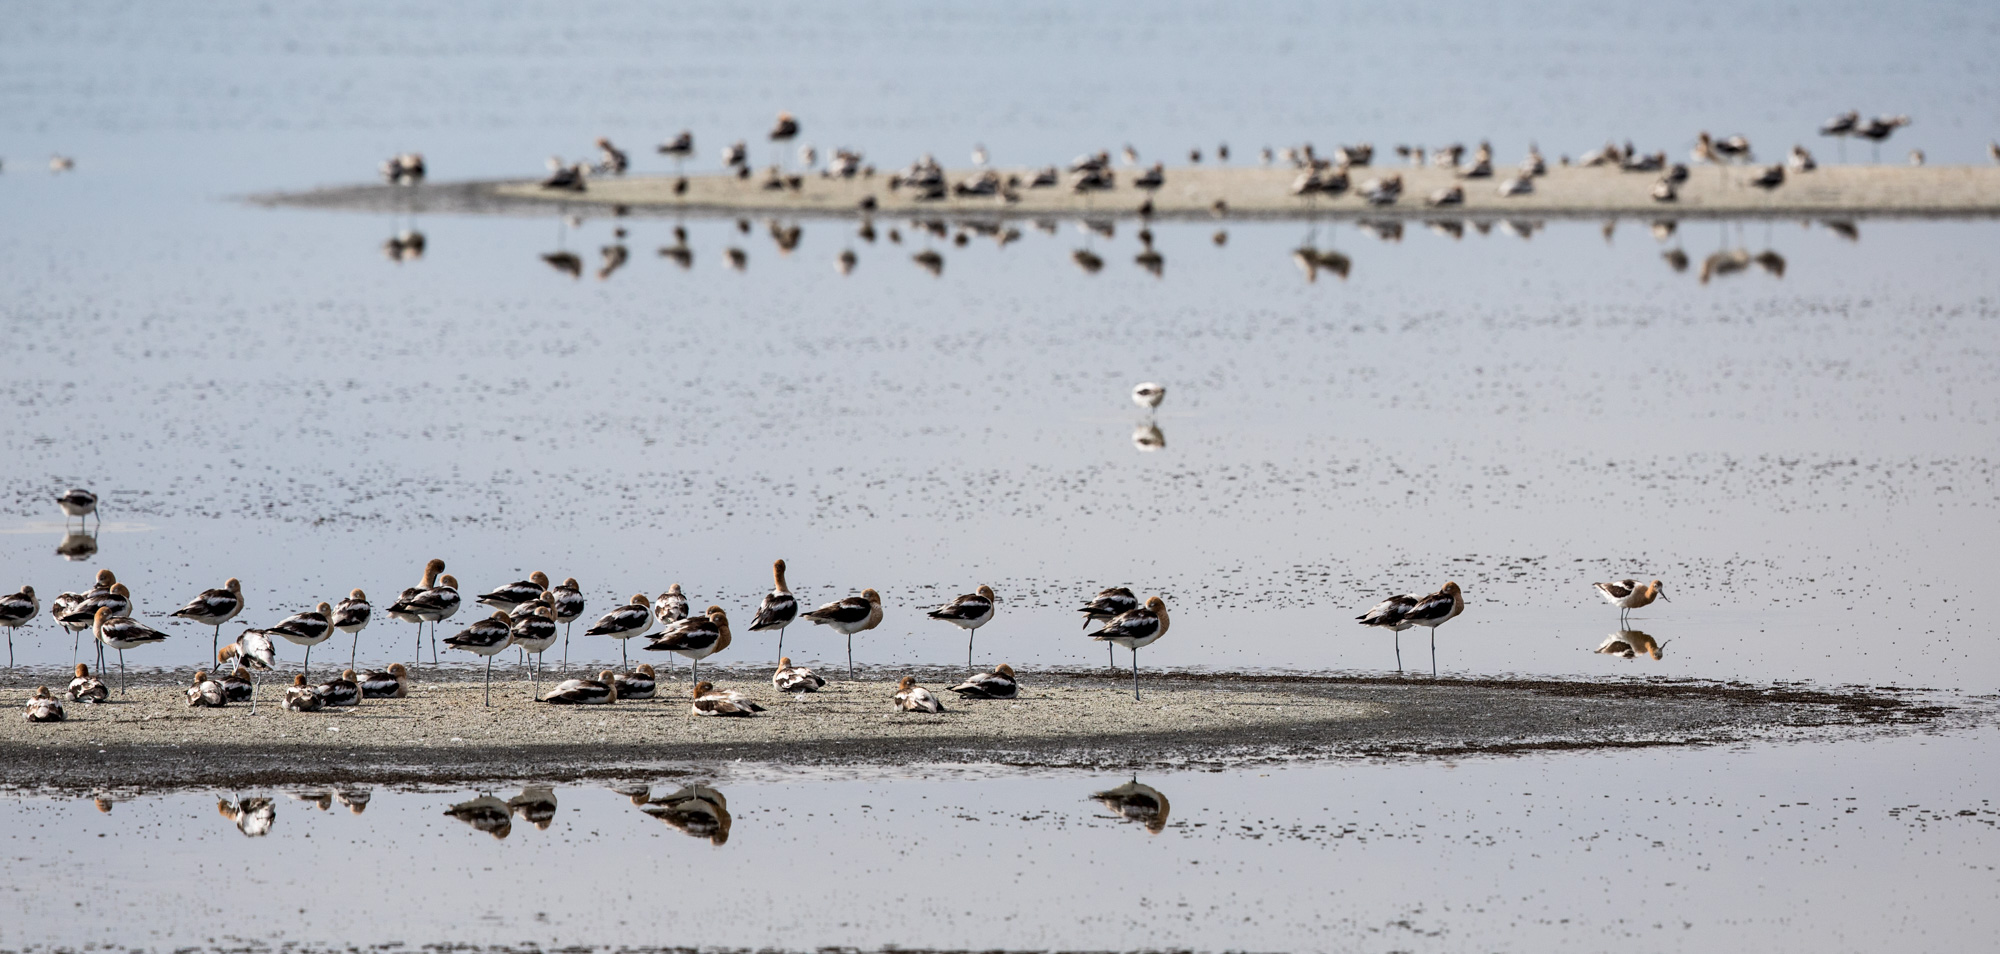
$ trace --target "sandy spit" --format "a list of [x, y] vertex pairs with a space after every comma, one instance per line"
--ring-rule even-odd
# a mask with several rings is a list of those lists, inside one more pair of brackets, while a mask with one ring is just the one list
[[532, 702], [525, 681], [495, 681], [492, 708], [483, 705], [480, 685], [461, 676], [419, 683], [408, 700], [372, 700], [356, 709], [294, 714], [275, 705], [279, 680], [266, 677], [264, 701], [253, 716], [249, 706], [190, 710], [178, 685], [156, 676], [102, 706], [71, 705], [64, 724], [29, 724], [17, 714], [27, 692], [16, 679], [1, 693], [0, 754], [7, 787], [33, 790], [286, 784], [400, 783], [620, 777], [688, 764], [740, 761], [763, 764], [840, 766], [969, 763], [1136, 769], [1280, 759], [1368, 756], [1428, 756], [1713, 743], [1826, 731], [1879, 731], [1935, 723], [1958, 711], [1875, 691], [1827, 691], [1663, 681], [1439, 680], [1387, 677], [1292, 677], [1206, 673], [1157, 676], [1135, 703], [1129, 685], [1095, 673], [1046, 673], [1026, 678], [1020, 700], [962, 701], [945, 692], [947, 713], [937, 716], [893, 712], [886, 679], [837, 680], [801, 700], [782, 696], [765, 681], [725, 676], [716, 682], [749, 693], [770, 710], [749, 719], [696, 718], [689, 713], [686, 681], [662, 681], [659, 699], [565, 708]]

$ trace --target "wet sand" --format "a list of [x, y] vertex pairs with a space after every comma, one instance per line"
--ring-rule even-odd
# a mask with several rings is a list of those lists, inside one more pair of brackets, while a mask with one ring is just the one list
[[[1620, 216], [1979, 216], [2000, 214], [2000, 167], [1844, 165], [1788, 175], [1783, 185], [1769, 191], [1749, 184], [1761, 166], [1694, 167], [1674, 202], [1657, 202], [1648, 194], [1658, 173], [1629, 173], [1603, 167], [1552, 167], [1528, 195], [1502, 197], [1497, 190], [1509, 169], [1492, 178], [1462, 179], [1449, 169], [1384, 166], [1351, 169], [1351, 184], [1356, 187], [1371, 177], [1402, 175], [1403, 198], [1391, 205], [1369, 205], [1351, 189], [1343, 195], [1300, 198], [1289, 191], [1298, 173], [1290, 168], [1196, 167], [1168, 169], [1163, 186], [1150, 192], [1132, 187], [1133, 170], [1119, 170], [1115, 189], [1079, 194], [1064, 186], [1017, 190], [1018, 202], [980, 195], [920, 201], [912, 189], [890, 190], [886, 175], [848, 180], [805, 175], [799, 189], [767, 188], [762, 174], [741, 180], [732, 175], [687, 175], [685, 193], [675, 193], [677, 177], [646, 175], [590, 179], [586, 192], [546, 190], [533, 181], [463, 182], [408, 187], [361, 185], [252, 196], [256, 204], [334, 209], [539, 214], [558, 207], [582, 211], [616, 206], [649, 214], [720, 214], [853, 215], [872, 196], [878, 214], [1130, 216], [1149, 198], [1158, 217], [1367, 218], [1458, 215], [1579, 217]], [[1463, 204], [1445, 207], [1426, 205], [1431, 192], [1453, 185], [1464, 188]], [[972, 173], [962, 170], [947, 175], [947, 182], [961, 182]]]
[[530, 702], [526, 682], [495, 680], [493, 708], [481, 705], [481, 683], [458, 674], [417, 685], [407, 700], [372, 700], [356, 709], [294, 714], [276, 705], [278, 679], [267, 679], [259, 708], [187, 709], [176, 684], [157, 678], [100, 707], [72, 705], [68, 723], [31, 726], [13, 713], [25, 691], [6, 691], [9, 716], [0, 722], [0, 758], [15, 767], [6, 784], [24, 789], [148, 788], [356, 782], [394, 783], [619, 777], [683, 763], [744, 761], [778, 767], [978, 763], [1130, 770], [1333, 757], [1447, 756], [1731, 742], [1817, 731], [1924, 725], [1971, 711], [1912, 701], [1892, 691], [1827, 691], [1674, 681], [1582, 681], [1154, 674], [1135, 703], [1129, 685], [1099, 673], [1027, 674], [1021, 699], [963, 702], [940, 688], [950, 684], [940, 672], [924, 679], [946, 699], [943, 716], [892, 712], [889, 680], [836, 681], [801, 700], [782, 697], [766, 683], [727, 675], [716, 682], [746, 691], [769, 711], [747, 719], [696, 718], [688, 712], [685, 681], [661, 683], [661, 699], [566, 708]]

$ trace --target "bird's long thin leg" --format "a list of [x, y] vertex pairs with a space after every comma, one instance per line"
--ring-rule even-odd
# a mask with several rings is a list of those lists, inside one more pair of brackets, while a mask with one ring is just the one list
[[1430, 628], [1431, 652], [1433, 663], [1433, 677], [1436, 678], [1437, 674], [1435, 651], [1435, 626]]
[[125, 666], [122, 656], [122, 649], [118, 649], [118, 654], [121, 677], [121, 696], [126, 694], [128, 683]]
[[1113, 644], [1107, 641], [1107, 662], [1108, 668], [1115, 670], [1115, 654]]
[[211, 661], [216, 659], [219, 654], [219, 623], [215, 625], [212, 635], [212, 648], [210, 658]]
[[251, 702], [252, 702], [251, 711], [252, 715], [256, 714], [257, 698], [256, 690], [259, 683], [255, 667], [249, 667], [249, 671], [252, 677], [253, 687]]
[[628, 641], [620, 639], [621, 651], [621, 667], [629, 667], [629, 661], [627, 651]]
[[778, 651], [781, 658], [782, 656], [782, 646], [786, 628], [786, 626], [781, 626], [780, 635], [778, 642]]
[[308, 645], [305, 650], [303, 666], [304, 673], [309, 681], [310, 679], [310, 654], [312, 646]]
[[431, 643], [433, 651], [433, 664], [437, 665], [439, 661], [436, 636], [437, 626], [437, 621], [432, 621], [431, 632]]
[[353, 634], [353, 641], [351, 645], [350, 660], [350, 668], [354, 668], [356, 657], [358, 653], [358, 631]]
[[976, 630], [968, 630], [968, 660], [967, 665], [969, 669], [972, 665], [973, 653], [973, 641], [976, 634]]
[[850, 674], [850, 680], [854, 680], [854, 669], [852, 655], [852, 637], [853, 633], [847, 633], [847, 651], [848, 663]]
[[1395, 644], [1397, 663], [1397, 670], [1400, 675], [1403, 671], [1403, 667], [1400, 657], [1400, 630], [1394, 630], [1393, 633], [1395, 640]]
[[420, 663], [421, 658], [422, 634], [422, 620], [417, 621], [418, 628], [414, 659]]
[[1135, 701], [1139, 700], [1140, 696], [1136, 658], [1137, 647], [1135, 646], [1132, 651], [1132, 662], [1133, 684]]
[[490, 694], [491, 666], [492, 658], [492, 654], [487, 654], [486, 659], [485, 696], [485, 705], [491, 707]]
[[569, 639], [571, 623], [565, 623], [564, 647], [562, 661], [562, 667], [563, 671], [567, 671], [567, 651], [569, 647]]
[[72, 668], [73, 668], [80, 650], [80, 630], [72, 630], [73, 636], [73, 651]]

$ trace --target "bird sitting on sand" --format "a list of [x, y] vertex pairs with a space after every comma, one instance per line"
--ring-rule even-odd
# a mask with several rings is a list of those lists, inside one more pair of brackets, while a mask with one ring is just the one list
[[1434, 207], [1438, 206], [1459, 205], [1463, 203], [1465, 194], [1462, 187], [1454, 185], [1434, 190], [1426, 199], [1426, 204]]
[[1768, 190], [1778, 188], [1785, 180], [1785, 167], [1781, 165], [1772, 165], [1763, 168], [1758, 175], [1749, 180], [1750, 185]]
[[91, 674], [86, 664], [75, 664], [75, 675], [66, 689], [65, 696], [69, 701], [90, 704], [101, 704], [109, 698], [109, 688], [99, 679]]
[[545, 703], [559, 705], [594, 705], [615, 703], [617, 699], [616, 682], [612, 670], [602, 670], [595, 679], [574, 678], [566, 680], [554, 687], [541, 701]]
[[948, 688], [963, 698], [980, 699], [1014, 699], [1019, 692], [1013, 669], [1007, 663], [997, 665], [992, 672], [974, 674], [958, 685]]
[[390, 664], [386, 671], [377, 671], [373, 670], [362, 673], [359, 680], [364, 698], [407, 698], [410, 682], [408, 669], [401, 663]]
[[1817, 170], [1816, 162], [1813, 156], [1801, 145], [1794, 144], [1789, 154], [1787, 165], [1792, 172], [1807, 172]]
[[619, 698], [626, 700], [638, 700], [655, 698], [657, 686], [656, 672], [651, 665], [642, 663], [629, 673], [615, 673], [613, 678], [616, 683]]
[[304, 674], [295, 674], [291, 687], [286, 688], [284, 698], [284, 708], [296, 712], [315, 712], [324, 708], [325, 702], [314, 687], [308, 686]]
[[358, 706], [363, 698], [363, 694], [356, 672], [352, 669], [347, 669], [338, 677], [319, 684], [314, 688], [328, 707], [347, 707]]
[[226, 706], [228, 701], [226, 692], [220, 683], [213, 679], [207, 670], [198, 670], [194, 675], [193, 682], [186, 688], [187, 706], [191, 708], [213, 707], [218, 708]]
[[711, 683], [704, 681], [696, 684], [692, 693], [691, 713], [697, 716], [712, 717], [749, 717], [766, 709], [736, 691], [717, 691]]
[[898, 711], [909, 712], [925, 712], [935, 714], [943, 713], [945, 710], [938, 698], [926, 688], [917, 685], [914, 676], [903, 676], [897, 686], [897, 691], [892, 698], [892, 707]]
[[216, 680], [222, 689], [225, 701], [230, 702], [246, 702], [252, 699], [255, 686], [248, 669], [238, 665], [231, 673], [219, 676]]
[[1402, 194], [1403, 182], [1401, 175], [1391, 175], [1383, 177], [1372, 178], [1362, 183], [1358, 191], [1362, 198], [1371, 205], [1388, 205], [1396, 203]]
[[809, 669], [793, 666], [790, 657], [781, 657], [778, 668], [773, 672], [772, 681], [774, 688], [781, 692], [800, 694], [815, 692], [826, 685], [826, 680]]
[[66, 715], [62, 702], [53, 695], [47, 686], [41, 686], [28, 699], [22, 708], [25, 721], [32, 723], [48, 723], [65, 721]]
[[582, 163], [568, 164], [559, 157], [550, 157], [547, 161], [548, 175], [539, 182], [540, 187], [544, 189], [581, 192], [586, 190], [587, 171]]

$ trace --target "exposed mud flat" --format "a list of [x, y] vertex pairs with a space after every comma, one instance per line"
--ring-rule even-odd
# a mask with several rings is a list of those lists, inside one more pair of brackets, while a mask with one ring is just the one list
[[525, 778], [567, 780], [656, 772], [678, 763], [749, 762], [780, 766], [889, 766], [964, 762], [1127, 770], [1337, 757], [1432, 756], [1721, 743], [1830, 730], [1920, 726], [1974, 711], [1910, 700], [1897, 691], [1827, 690], [1671, 681], [1571, 681], [1170, 673], [1149, 675], [1137, 702], [1128, 683], [1091, 673], [1025, 673], [1022, 697], [1011, 701], [955, 699], [942, 672], [924, 676], [947, 699], [942, 716], [892, 712], [889, 680], [834, 681], [818, 693], [791, 700], [758, 681], [724, 671], [714, 681], [749, 693], [769, 710], [742, 720], [691, 716], [685, 681], [662, 682], [659, 699], [565, 708], [531, 701], [525, 681], [495, 681], [492, 707], [481, 705], [483, 685], [462, 675], [418, 684], [408, 700], [373, 700], [356, 709], [294, 714], [279, 707], [274, 679], [254, 716], [247, 705], [190, 711], [173, 683], [147, 680], [106, 706], [72, 706], [68, 723], [35, 726], [13, 717], [0, 722], [0, 756], [16, 767], [8, 783], [27, 790], [371, 782], [388, 784]]

